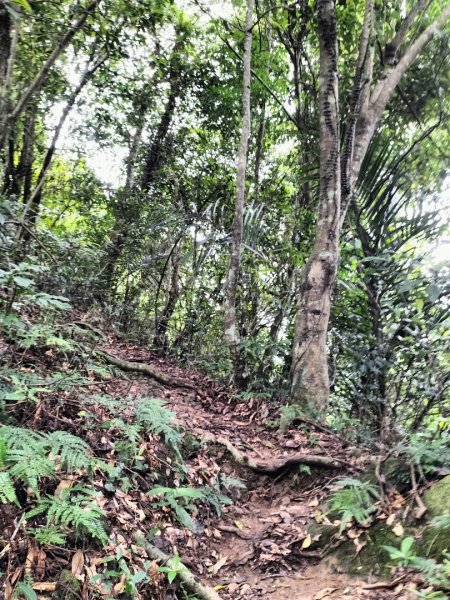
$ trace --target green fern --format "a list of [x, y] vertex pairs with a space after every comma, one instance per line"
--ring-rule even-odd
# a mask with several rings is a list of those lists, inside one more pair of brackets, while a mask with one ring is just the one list
[[58, 527], [52, 526], [43, 526], [45, 527], [27, 529], [27, 532], [42, 545], [64, 545], [66, 542], [66, 536], [62, 534]]
[[8, 472], [0, 472], [0, 503], [12, 503], [19, 504], [17, 498], [13, 482]]
[[37, 600], [38, 598], [36, 592], [32, 589], [31, 585], [31, 581], [24, 581], [18, 583], [15, 588], [12, 597], [14, 599], [24, 598], [26, 600]]
[[46, 441], [49, 450], [53, 456], [60, 456], [61, 467], [68, 472], [72, 472], [78, 469], [91, 466], [90, 451], [89, 445], [80, 438], [64, 431], [56, 431], [46, 435]]
[[135, 417], [137, 422], [144, 431], [153, 433], [158, 435], [162, 435], [166, 443], [176, 449], [182, 438], [180, 434], [175, 428], [175, 414], [170, 410], [165, 407], [163, 402], [157, 399], [151, 398], [143, 398], [137, 407]]
[[374, 509], [374, 502], [379, 499], [379, 492], [377, 487], [369, 482], [364, 482], [354, 478], [348, 477], [341, 480], [336, 483], [337, 487], [341, 489], [330, 496], [330, 512], [337, 511], [341, 516], [340, 532], [342, 532], [348, 522], [353, 519], [360, 524], [367, 520]]
[[98, 506], [92, 502], [92, 491], [86, 488], [77, 486], [71, 489], [63, 491], [61, 497], [48, 496], [40, 501], [37, 506], [26, 514], [27, 520], [46, 512], [46, 524], [47, 528], [56, 526], [67, 527], [71, 527], [77, 534], [81, 536], [87, 533], [104, 544], [109, 540], [103, 524], [104, 514]]
[[92, 467], [94, 463], [90, 455], [90, 449], [87, 443], [81, 439], [67, 432], [57, 431], [50, 433], [41, 433], [22, 428], [6, 426], [0, 429], [0, 456], [4, 457], [2, 463], [0, 458], [0, 468], [6, 469], [10, 477], [15, 481], [21, 482], [32, 490], [35, 495], [39, 497], [39, 482], [44, 477], [55, 477], [58, 457], [61, 468], [67, 472], [86, 467]]
[[21, 482], [30, 488], [39, 497], [39, 482], [42, 477], [53, 477], [55, 469], [55, 463], [46, 456], [43, 452], [43, 447], [34, 448], [31, 445], [29, 448], [16, 450], [9, 453], [8, 460], [14, 463], [9, 470], [10, 475], [16, 480]]
[[0, 436], [0, 468], [1, 468], [5, 465], [6, 461], [7, 454], [8, 452], [5, 440]]

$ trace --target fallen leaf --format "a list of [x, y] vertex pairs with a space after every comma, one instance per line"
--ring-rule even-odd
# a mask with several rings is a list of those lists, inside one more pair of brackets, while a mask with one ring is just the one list
[[208, 568], [208, 571], [214, 575], [217, 574], [220, 569], [224, 566], [228, 559], [228, 556], [220, 556], [219, 560], [213, 565], [212, 566]]
[[307, 536], [303, 541], [301, 548], [302, 549], [306, 549], [311, 546], [312, 542], [312, 540], [311, 535], [307, 535]]
[[43, 592], [51, 592], [55, 591], [57, 586], [57, 582], [38, 582], [32, 584], [32, 589], [36, 591]]
[[320, 510], [316, 510], [314, 513], [314, 517], [315, 521], [319, 524], [324, 520], [324, 516], [322, 512]]
[[395, 514], [391, 514], [387, 519], [386, 521], [386, 525], [390, 526], [394, 523], [396, 516]]
[[81, 550], [77, 550], [72, 558], [71, 567], [71, 572], [77, 579], [82, 580], [84, 576], [82, 576], [84, 565], [84, 555]]
[[401, 523], [399, 521], [392, 529], [393, 532], [396, 536], [401, 537], [404, 535], [404, 529]]

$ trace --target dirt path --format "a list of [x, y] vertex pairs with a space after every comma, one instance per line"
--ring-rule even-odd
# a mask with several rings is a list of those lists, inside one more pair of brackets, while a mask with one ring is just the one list
[[[222, 508], [220, 516], [213, 510], [197, 516], [198, 532], [186, 538], [185, 533], [170, 526], [164, 530], [164, 537], [179, 548], [183, 561], [209, 585], [217, 588], [224, 599], [269, 598], [273, 600], [331, 600], [354, 598], [394, 598], [398, 596], [385, 590], [375, 592], [364, 589], [365, 583], [333, 571], [320, 561], [313, 540], [308, 539], [307, 530], [312, 521], [320, 517], [320, 504], [330, 485], [345, 474], [357, 475], [358, 470], [344, 444], [332, 434], [307, 427], [294, 427], [284, 433], [267, 425], [272, 416], [270, 406], [263, 402], [236, 403], [219, 386], [196, 373], [188, 373], [140, 348], [116, 348], [116, 353], [124, 359], [145, 362], [175, 377], [188, 378], [198, 387], [199, 392], [177, 388], [169, 389], [141, 376], [131, 376], [128, 392], [136, 396], [152, 396], [162, 399], [177, 416], [178, 423], [192, 438], [218, 437], [225, 438], [236, 448], [252, 457], [269, 459], [300, 451], [320, 453], [324, 456], [339, 458], [344, 466], [340, 469], [287, 468], [271, 475], [260, 474], [236, 463], [224, 446], [211, 444], [197, 445], [188, 458], [189, 469], [200, 486], [213, 474], [218, 481], [222, 477], [237, 479], [245, 485], [245, 489], [232, 488], [230, 495], [234, 504]], [[117, 393], [124, 393], [118, 386]]]

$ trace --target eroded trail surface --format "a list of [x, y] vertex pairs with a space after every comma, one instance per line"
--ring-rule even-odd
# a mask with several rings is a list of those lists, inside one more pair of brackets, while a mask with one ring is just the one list
[[[369, 589], [374, 580], [357, 580], [339, 572], [339, 567], [326, 566], [322, 558], [323, 546], [306, 531], [312, 522], [322, 520], [321, 503], [334, 481], [348, 475], [357, 476], [362, 462], [342, 440], [326, 428], [315, 427], [310, 423], [297, 423], [281, 433], [275, 424], [278, 414], [266, 401], [254, 400], [237, 402], [220, 384], [194, 372], [187, 372], [141, 348], [130, 345], [104, 345], [105, 350], [125, 360], [149, 365], [179, 380], [190, 381], [191, 388], [164, 386], [147, 377], [136, 374], [114, 381], [116, 395], [150, 396], [162, 399], [176, 415], [178, 424], [184, 429], [193, 446], [187, 455], [189, 485], [208, 486], [228, 495], [234, 502], [216, 511], [212, 503], [210, 509], [201, 509], [195, 516], [195, 533], [160, 516], [162, 525], [153, 543], [169, 553], [178, 552], [187, 566], [208, 585], [215, 588], [223, 599], [268, 598], [275, 600], [335, 600], [339, 598], [407, 598], [401, 590]], [[263, 465], [262, 471], [240, 463], [236, 452], [245, 456], [244, 463], [254, 461]], [[225, 493], [219, 483], [237, 480], [246, 486], [230, 486]], [[310, 456], [323, 457], [324, 465], [308, 466]], [[145, 532], [150, 527], [145, 520], [135, 525]], [[293, 456], [296, 463], [292, 466], [286, 458]]]

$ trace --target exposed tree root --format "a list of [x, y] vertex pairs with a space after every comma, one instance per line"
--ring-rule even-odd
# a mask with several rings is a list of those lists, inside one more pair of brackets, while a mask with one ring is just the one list
[[[213, 588], [203, 585], [192, 573], [186, 568], [178, 572], [178, 576], [180, 580], [190, 591], [203, 600], [221, 600], [219, 595]], [[145, 551], [150, 559], [160, 562], [163, 562], [165, 566], [177, 570], [177, 566], [173, 564], [172, 558], [168, 555], [152, 544], [147, 542], [140, 536], [136, 535], [136, 541]]]
[[301, 464], [314, 467], [333, 468], [342, 468], [344, 462], [327, 456], [320, 455], [296, 453], [285, 456], [270, 458], [258, 458], [247, 455], [236, 448], [230, 441], [223, 437], [216, 436], [207, 432], [202, 432], [202, 439], [225, 446], [236, 462], [245, 466], [257, 472], [269, 474], [276, 473], [282, 469]]
[[110, 354], [103, 350], [95, 350], [95, 353], [100, 356], [109, 363], [125, 371], [136, 372], [146, 375], [167, 386], [191, 389], [197, 393], [199, 392], [195, 385], [188, 381], [173, 377], [162, 372], [147, 364], [128, 361]]

